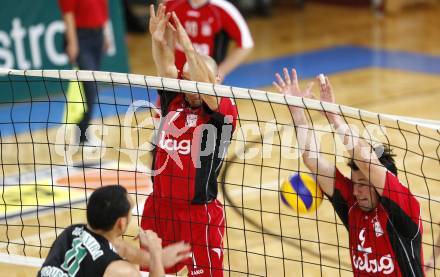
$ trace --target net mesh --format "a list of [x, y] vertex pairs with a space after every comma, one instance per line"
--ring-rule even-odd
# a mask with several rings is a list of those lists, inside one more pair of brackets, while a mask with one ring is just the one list
[[[221, 189], [218, 198], [223, 203], [226, 221], [223, 270], [226, 276], [244, 275], [257, 276], [288, 276], [295, 272], [302, 276], [351, 276], [348, 234], [326, 197], [318, 209], [307, 214], [300, 214], [286, 206], [280, 199], [280, 184], [295, 172], [309, 172], [301, 160], [302, 148], [297, 139], [298, 126], [294, 126], [288, 105], [303, 107], [311, 123], [311, 129], [320, 142], [319, 154], [330, 161], [349, 177], [350, 171], [346, 164], [349, 154], [320, 111], [342, 114], [354, 137], [363, 137], [373, 145], [381, 143], [390, 146], [394, 151], [401, 181], [408, 186], [421, 205], [424, 231], [423, 250], [425, 258], [432, 255], [436, 238], [440, 233], [439, 223], [440, 193], [440, 122], [373, 113], [348, 107], [266, 92], [179, 80], [117, 73], [78, 71], [23, 71], [9, 70], [1, 77], [0, 90], [3, 96], [0, 107], [0, 162], [1, 166], [0, 217], [0, 257], [4, 262], [7, 257], [26, 257], [21, 262], [25, 264], [39, 264], [31, 258], [44, 258], [55, 238], [69, 225], [85, 221], [85, 208], [88, 196], [97, 187], [117, 183], [126, 187], [137, 203], [133, 213], [136, 219], [124, 237], [132, 238], [136, 235], [144, 202], [152, 190], [150, 173], [152, 138], [157, 127], [152, 106], [157, 96], [156, 89], [191, 92], [233, 98], [238, 110], [237, 126], [219, 178]], [[69, 96], [69, 86], [75, 85], [81, 90], [79, 82], [94, 82], [99, 91], [89, 130], [92, 143], [80, 147], [78, 130], [74, 121], [67, 120], [69, 113], [81, 112], [85, 105], [83, 98]]]

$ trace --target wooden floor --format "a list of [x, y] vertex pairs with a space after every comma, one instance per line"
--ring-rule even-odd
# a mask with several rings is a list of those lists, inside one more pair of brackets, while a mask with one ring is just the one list
[[[279, 182], [288, 176], [292, 171], [305, 170], [303, 165], [296, 160], [288, 160], [279, 146], [268, 159], [260, 155], [246, 160], [247, 166], [238, 163], [230, 166], [226, 176], [227, 192], [245, 215], [258, 222], [260, 226], [253, 226], [227, 206], [225, 210], [228, 227], [225, 242], [225, 262], [226, 276], [243, 276], [242, 271], [254, 276], [351, 276], [346, 232], [343, 226], [334, 224], [335, 214], [328, 201], [324, 201], [317, 213], [298, 217], [294, 212], [279, 204], [277, 191]], [[269, 59], [344, 45], [362, 46], [377, 49], [440, 56], [440, 10], [433, 8], [406, 10], [400, 14], [389, 17], [375, 17], [370, 10], [318, 4], [307, 4], [305, 10], [299, 10], [287, 4], [275, 10], [271, 18], [250, 18], [249, 23], [256, 46], [247, 62]], [[440, 120], [440, 76], [436, 74], [375, 67], [367, 67], [344, 71], [329, 75], [336, 93], [338, 103], [370, 111], [436, 120]], [[440, 207], [440, 173], [438, 145], [439, 133], [425, 128], [416, 129], [408, 125], [401, 125], [409, 132], [400, 132], [392, 122], [386, 124], [387, 135], [379, 140], [390, 139], [393, 145], [414, 152], [403, 159], [404, 150], [397, 150], [399, 168], [411, 173], [402, 177], [416, 195], [430, 196], [434, 201], [422, 200], [424, 227], [425, 258], [432, 252], [433, 236], [440, 234], [440, 229], [435, 223], [440, 221], [440, 216], [437, 211]], [[46, 213], [39, 220], [35, 217], [8, 221], [8, 228], [0, 224], [0, 240], [5, 241], [6, 237], [20, 245], [22, 236], [26, 238], [26, 255], [40, 256], [38, 245], [50, 246], [55, 234], [52, 228], [37, 227], [49, 225], [56, 219], [58, 226], [84, 220], [84, 214], [80, 207], [72, 212]], [[128, 35], [127, 40], [132, 72], [141, 74], [154, 75], [149, 37], [145, 35]], [[290, 119], [285, 106], [275, 110], [268, 104], [260, 103], [255, 107], [250, 102], [241, 101], [237, 103], [242, 119], [275, 119], [279, 122], [288, 124]], [[35, 274], [36, 269], [0, 264], [0, 277], [30, 276]], [[22, 247], [0, 245], [0, 253], [10, 252], [20, 254]], [[232, 144], [228, 161], [233, 162], [234, 151], [242, 145], [237, 141]], [[412, 135], [409, 131], [418, 131], [433, 137], [435, 141]], [[137, 227], [134, 223], [129, 230], [130, 235], [134, 234]], [[4, 175], [17, 174], [12, 167]], [[255, 148], [261, 152], [263, 145], [256, 143]], [[110, 152], [106, 156], [107, 160], [117, 154]], [[139, 204], [143, 203], [143, 196], [136, 198]], [[151, 135], [147, 132], [140, 137], [146, 139]], [[275, 138], [274, 144], [280, 144], [280, 138]], [[263, 87], [268, 91], [274, 91], [273, 87]], [[283, 170], [273, 170], [275, 164]], [[313, 118], [318, 118], [319, 114], [312, 114]], [[22, 228], [23, 224], [34, 227]], [[325, 149], [332, 147], [324, 144]], [[229, 205], [223, 198], [221, 193], [220, 198]], [[42, 149], [40, 153], [48, 152]], [[300, 243], [301, 247], [294, 245]]]

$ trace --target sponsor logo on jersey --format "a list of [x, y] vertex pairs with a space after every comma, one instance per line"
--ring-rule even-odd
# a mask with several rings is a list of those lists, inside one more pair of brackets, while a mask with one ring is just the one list
[[178, 140], [180, 141], [170, 138], [166, 138], [166, 132], [162, 131], [160, 135], [159, 146], [161, 148], [167, 151], [167, 152], [176, 153], [176, 152], [180, 154], [185, 155], [189, 154], [191, 150], [191, 144], [190, 140]]
[[[354, 252], [352, 258], [353, 266], [360, 271], [364, 271], [368, 273], [376, 273], [381, 272], [386, 275], [394, 272], [394, 264], [390, 254], [385, 255], [377, 259], [370, 259], [368, 254], [372, 254], [372, 248], [364, 246], [366, 238], [365, 236], [366, 228], [362, 228], [359, 234], [359, 239], [360, 243], [357, 245], [357, 249], [361, 254], [361, 256], [357, 256]], [[377, 255], [371, 255], [375, 257]]]
[[197, 124], [198, 115], [194, 114], [188, 114], [186, 118], [186, 126], [191, 127], [195, 127]]

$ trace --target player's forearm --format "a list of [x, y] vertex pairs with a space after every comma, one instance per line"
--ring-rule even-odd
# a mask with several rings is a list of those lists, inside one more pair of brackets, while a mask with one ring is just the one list
[[[343, 144], [345, 145], [348, 152], [355, 161], [362, 161], [363, 159], [361, 152], [362, 147], [364, 144], [362, 139], [357, 135], [353, 134], [353, 131], [348, 124], [346, 124], [343, 120], [338, 118], [336, 119], [330, 119], [333, 117], [328, 117], [330, 122], [335, 130], [335, 132], [341, 139]], [[363, 168], [364, 163], [358, 164]]]
[[73, 12], [68, 12], [63, 15], [63, 19], [65, 24], [66, 31], [65, 32], [66, 42], [68, 43], [72, 43], [76, 44], [78, 43], [77, 39], [76, 26]]
[[221, 77], [225, 77], [227, 75], [243, 62], [247, 57], [249, 55], [253, 48], [235, 48], [227, 55], [225, 59], [219, 66], [218, 70], [219, 74]]
[[190, 76], [192, 81], [212, 83], [214, 83], [215, 79], [215, 78], [212, 73], [208, 68], [206, 64], [202, 59], [195, 49], [185, 49], [185, 53], [188, 65], [189, 71]]
[[[190, 71], [191, 80], [196, 81], [213, 83], [214, 76], [212, 74], [210, 70], [209, 70], [204, 62], [196, 52], [194, 56], [187, 60], [189, 65]], [[200, 96], [203, 102], [213, 111], [217, 111], [219, 106], [217, 97], [201, 94]], [[193, 67], [196, 70], [192, 70]]]
[[306, 117], [304, 108], [293, 106], [289, 106], [289, 109], [294, 121], [295, 125], [298, 126], [307, 126], [308, 128], [309, 123]]
[[[152, 43], [152, 51], [153, 61], [154, 61], [157, 73], [158, 76], [170, 78], [177, 78], [178, 74], [177, 69], [175, 66], [174, 62], [174, 53], [168, 53], [169, 51], [163, 49], [163, 48], [160, 42], [153, 40]], [[172, 55], [173, 56], [171, 59], [170, 55]]]
[[377, 160], [375, 153], [371, 153], [370, 149], [371, 147], [364, 139], [360, 137], [358, 133], [354, 133], [350, 126], [341, 119], [331, 120], [335, 133], [339, 135], [348, 152], [354, 160], [354, 161], [361, 171], [363, 171], [367, 169], [369, 163], [373, 160]]
[[213, 111], [217, 111], [219, 106], [218, 104], [217, 97], [213, 96], [210, 96], [204, 95], [202, 93], [201, 97], [204, 103], [206, 103], [211, 110]]
[[129, 258], [126, 258], [126, 260], [133, 264], [137, 264], [144, 267], [149, 267], [151, 262], [151, 257], [149, 252], [145, 250], [139, 249], [131, 246], [129, 256]]
[[[302, 158], [306, 166], [315, 177], [317, 182], [325, 194], [331, 197], [333, 196], [334, 188], [335, 165], [331, 163], [323, 157], [320, 153], [319, 148], [320, 142], [314, 134], [313, 130], [304, 129], [304, 126], [297, 126], [297, 136], [299, 144], [299, 148], [302, 153]], [[302, 136], [306, 136], [306, 138], [302, 138]]]
[[149, 266], [150, 261], [150, 257], [149, 252], [138, 249], [134, 250], [133, 248], [133, 250], [127, 258], [126, 256], [126, 260], [133, 264], [137, 264], [143, 266]]
[[316, 162], [318, 154], [316, 150], [317, 148], [316, 144], [318, 143], [315, 138], [313, 131], [310, 127], [303, 108], [291, 106], [289, 108], [293, 117], [296, 128], [297, 134], [297, 138], [299, 145], [299, 151], [301, 151], [304, 162], [307, 166], [312, 172], [317, 173], [317, 167]]
[[115, 247], [119, 255], [125, 259], [127, 261], [133, 264], [137, 264], [143, 266], [149, 266], [150, 260], [150, 254], [146, 251], [145, 251], [133, 246], [121, 239], [117, 239], [119, 240], [112, 242]]
[[162, 261], [162, 256], [161, 252], [157, 252], [159, 253], [153, 253], [151, 254], [151, 258], [149, 266], [150, 273], [149, 274], [150, 277], [159, 277], [164, 276], [165, 273], [164, 268]]
[[321, 188], [327, 195], [332, 196], [334, 189], [333, 181], [335, 172], [335, 166], [322, 157], [319, 150], [320, 142], [318, 138], [315, 134], [307, 119], [303, 108], [294, 107], [290, 107], [291, 112], [295, 123], [298, 143], [298, 147], [305, 165], [315, 176]]
[[309, 123], [306, 117], [304, 109], [299, 107], [290, 106], [289, 108], [291, 112], [296, 128], [297, 134], [297, 138], [299, 145], [299, 149], [303, 154], [304, 163], [309, 164], [307, 163], [314, 164], [314, 158], [312, 162], [312, 157], [315, 157], [312, 152], [316, 152], [315, 141], [314, 134], [309, 125]]
[[305, 165], [308, 167], [311, 172], [317, 175], [323, 175], [322, 171], [323, 167], [321, 164], [326, 160], [321, 159], [319, 154], [320, 154], [318, 150], [320, 142], [317, 140], [313, 130], [310, 130], [309, 126], [301, 125], [303, 126], [297, 126], [297, 137], [299, 145], [299, 150], [302, 155], [301, 155]]

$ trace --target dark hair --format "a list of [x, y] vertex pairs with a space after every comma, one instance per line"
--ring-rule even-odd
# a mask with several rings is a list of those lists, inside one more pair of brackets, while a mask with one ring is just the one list
[[[380, 145], [373, 148], [379, 160], [384, 167], [395, 175], [397, 176], [398, 173], [396, 165], [395, 166], [394, 154], [392, 154], [392, 151], [388, 146], [384, 145]], [[352, 157], [352, 159], [349, 160], [348, 165], [352, 170], [359, 170], [358, 166], [357, 166]]]
[[119, 218], [127, 216], [130, 211], [131, 206], [127, 196], [127, 190], [123, 186], [117, 185], [110, 185], [99, 188], [92, 193], [88, 201], [87, 208], [87, 223], [94, 229], [108, 231], [112, 229]]

